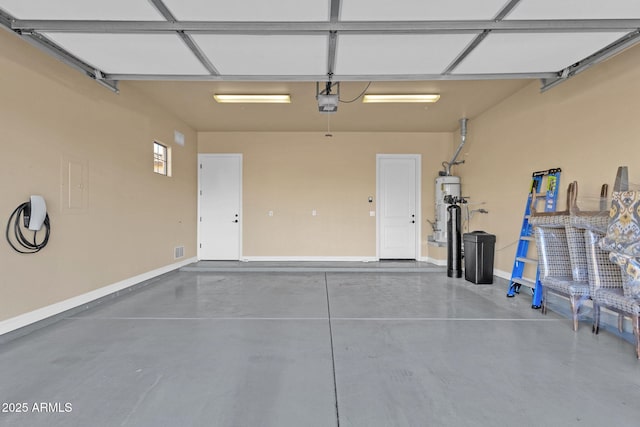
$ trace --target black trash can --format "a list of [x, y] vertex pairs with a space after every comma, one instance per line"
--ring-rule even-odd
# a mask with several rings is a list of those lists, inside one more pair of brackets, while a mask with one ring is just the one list
[[474, 231], [463, 235], [464, 249], [464, 255], [465, 277], [466, 280], [476, 284], [493, 284], [493, 270], [495, 243], [496, 236], [482, 231]]

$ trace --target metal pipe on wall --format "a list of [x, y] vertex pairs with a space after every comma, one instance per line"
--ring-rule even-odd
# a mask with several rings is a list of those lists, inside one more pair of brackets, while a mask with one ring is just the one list
[[449, 162], [443, 162], [443, 166], [445, 167], [445, 175], [450, 177], [451, 173], [451, 167], [455, 165], [464, 163], [464, 160], [457, 162], [456, 160], [460, 153], [460, 152], [465, 144], [466, 140], [467, 132], [467, 124], [468, 118], [462, 118], [459, 121], [460, 127], [461, 142], [457, 148], [452, 158]]

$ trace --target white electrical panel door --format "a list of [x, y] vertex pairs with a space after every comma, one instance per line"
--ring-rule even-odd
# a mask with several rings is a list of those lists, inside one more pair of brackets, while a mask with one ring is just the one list
[[419, 156], [413, 155], [378, 155], [378, 246], [378, 255], [380, 259], [417, 259], [418, 255], [419, 229], [419, 203], [418, 198]]
[[242, 155], [238, 154], [210, 155], [199, 155], [199, 248], [199, 259], [208, 260], [239, 260], [241, 253], [241, 241], [242, 219], [241, 205], [242, 195]]

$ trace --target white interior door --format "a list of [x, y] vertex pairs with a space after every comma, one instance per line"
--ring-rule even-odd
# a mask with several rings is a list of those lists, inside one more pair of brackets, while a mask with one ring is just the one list
[[206, 260], [239, 260], [241, 252], [241, 234], [242, 214], [241, 210], [242, 190], [242, 154], [206, 154], [199, 156], [200, 169], [199, 170], [199, 258]]
[[420, 155], [377, 155], [377, 162], [378, 239], [378, 259], [417, 259], [419, 256], [420, 210], [419, 195]]

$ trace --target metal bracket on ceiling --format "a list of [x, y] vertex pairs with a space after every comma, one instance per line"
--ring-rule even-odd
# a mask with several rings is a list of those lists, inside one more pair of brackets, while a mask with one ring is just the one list
[[88, 64], [67, 52], [66, 50], [62, 49], [42, 35], [37, 33], [30, 33], [24, 32], [19, 36], [29, 43], [56, 58], [62, 62], [81, 72], [101, 85], [109, 89], [119, 95], [118, 81], [105, 78], [105, 73]]
[[[335, 71], [336, 56], [337, 46], [337, 34], [338, 34], [336, 30], [330, 30], [329, 33], [328, 47], [327, 58], [327, 62], [328, 74], [332, 75]], [[341, 4], [341, 0], [331, 0], [330, 5], [330, 24], [335, 25], [338, 23], [340, 14]]]
[[9, 30], [12, 31], [11, 27], [12, 25], [12, 18], [6, 14], [1, 10], [0, 11], [0, 26], [4, 27]]
[[118, 95], [119, 91], [118, 86], [118, 81], [106, 78], [104, 73], [81, 60], [60, 47], [44, 36], [34, 31], [15, 29], [13, 27], [14, 19], [0, 10], [0, 27], [6, 29], [24, 40], [34, 46], [73, 68], [81, 72], [101, 85], [109, 89]]
[[320, 89], [320, 82], [316, 82], [316, 95], [331, 95], [334, 88], [336, 89], [335, 94], [339, 95], [340, 93], [340, 82], [332, 82], [332, 79], [333, 75], [329, 73], [327, 82], [325, 84], [325, 88], [321, 90]]
[[544, 92], [599, 63], [614, 56], [619, 53], [640, 42], [640, 28], [628, 34], [588, 57], [558, 72], [556, 76], [551, 78], [542, 78], [540, 92]]
[[[444, 75], [450, 75], [471, 52], [490, 34], [491, 30], [485, 29], [474, 38], [466, 47], [447, 67], [443, 72]], [[493, 22], [497, 23], [500, 22], [516, 7], [520, 0], [510, 0], [495, 16]]]
[[[176, 32], [186, 46], [190, 49], [192, 53], [208, 71], [212, 75], [218, 75], [220, 74], [216, 67], [209, 59], [189, 34], [185, 33], [184, 29]], [[170, 23], [177, 23], [178, 21], [169, 9], [163, 2], [162, 0], [149, 0], [152, 4], [165, 19]]]

